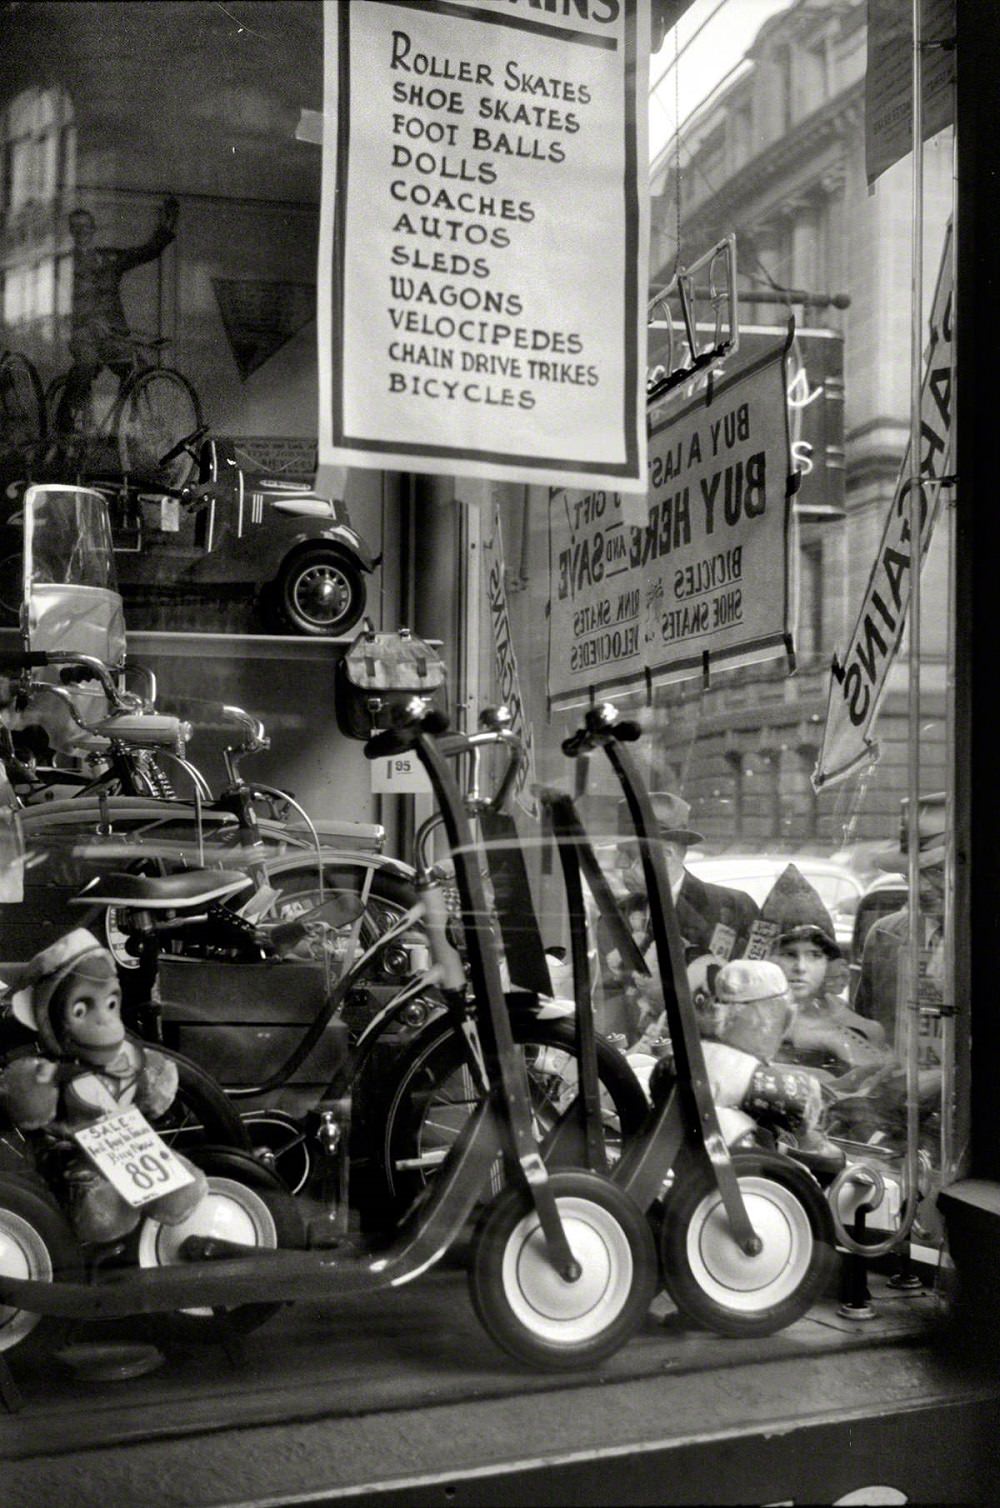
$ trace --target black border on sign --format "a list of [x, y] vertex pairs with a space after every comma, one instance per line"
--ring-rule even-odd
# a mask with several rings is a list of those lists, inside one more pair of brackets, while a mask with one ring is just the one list
[[[342, 353], [336, 333], [344, 328], [345, 291], [344, 214], [349, 187], [348, 170], [350, 135], [349, 3], [341, 3], [338, 9], [338, 84], [340, 101], [336, 173], [337, 202], [334, 213], [334, 295], [332, 299], [331, 362], [332, 395], [331, 414], [333, 446], [383, 456], [391, 460], [407, 456], [477, 461], [537, 471], [564, 470], [572, 474], [590, 474], [628, 479], [634, 476], [638, 459], [636, 386], [627, 379], [624, 385], [623, 414], [626, 457], [622, 463], [584, 461], [555, 455], [546, 457], [459, 446], [421, 444], [393, 445], [390, 441], [346, 434], [344, 426], [344, 375]], [[633, 270], [638, 252], [639, 195], [634, 87], [637, 53], [638, 0], [623, 0], [625, 27], [625, 64], [623, 71], [625, 134], [624, 195], [625, 221], [625, 372], [637, 371], [639, 319], [638, 292]], [[555, 35], [571, 44], [616, 46], [613, 40], [524, 20], [502, 13], [482, 12], [449, 0], [429, 0], [415, 8], [452, 14], [484, 23]], [[380, 4], [412, 5], [414, 0], [374, 0]]]
[[[705, 666], [705, 651], [698, 651], [685, 658], [654, 668], [644, 666], [606, 682], [593, 682], [548, 696], [549, 711], [560, 710], [599, 695], [609, 697], [626, 693], [648, 683], [655, 684], [665, 677], [682, 678], [683, 671], [700, 672]], [[651, 412], [664, 408], [663, 420], [649, 426], [649, 438], [698, 409], [709, 410], [734, 385], [752, 376], [780, 356], [783, 390], [787, 392], [788, 359], [795, 331], [794, 322], [790, 321], [787, 336], [746, 366], [707, 386], [706, 390], [675, 411], [669, 411], [669, 400], [652, 405]], [[799, 473], [792, 471], [786, 475], [783, 545], [784, 552], [782, 629], [726, 650], [709, 652], [709, 664], [725, 668], [726, 663], [767, 648], [781, 646], [787, 650], [791, 640], [789, 551], [793, 518], [791, 500], [799, 484]], [[547, 665], [547, 685], [551, 683], [552, 637], [550, 602]], [[783, 410], [787, 452], [791, 455], [787, 402]], [[549, 524], [549, 579], [551, 583], [552, 535]], [[561, 489], [549, 488], [550, 510], [552, 493]]]

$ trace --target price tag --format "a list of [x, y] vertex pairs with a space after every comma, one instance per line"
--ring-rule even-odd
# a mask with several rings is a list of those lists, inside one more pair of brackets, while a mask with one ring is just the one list
[[751, 925], [747, 944], [744, 955], [747, 959], [767, 959], [780, 933], [780, 927], [778, 923], [757, 919]]
[[428, 776], [415, 753], [404, 753], [371, 761], [371, 791], [376, 794], [431, 794], [431, 786]]
[[734, 929], [721, 922], [716, 924], [709, 943], [709, 952], [714, 956], [728, 962], [732, 955], [737, 935]]
[[101, 1173], [133, 1208], [139, 1208], [162, 1195], [184, 1187], [194, 1181], [193, 1175], [188, 1171], [136, 1107], [107, 1116], [73, 1133], [75, 1140]]
[[179, 500], [175, 498], [163, 497], [160, 503], [161, 516], [160, 521], [160, 527], [163, 532], [180, 532], [180, 509]]

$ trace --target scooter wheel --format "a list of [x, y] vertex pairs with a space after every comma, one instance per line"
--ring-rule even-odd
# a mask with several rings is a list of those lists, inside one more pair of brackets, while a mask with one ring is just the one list
[[497, 1344], [518, 1360], [547, 1370], [568, 1371], [590, 1367], [619, 1349], [641, 1325], [656, 1291], [656, 1249], [648, 1224], [633, 1201], [606, 1178], [580, 1169], [552, 1173], [548, 1181], [573, 1255], [582, 1267], [581, 1277], [570, 1283], [552, 1267], [538, 1217], [527, 1190], [519, 1186], [506, 1187], [483, 1212], [474, 1235], [469, 1276], [472, 1303], [483, 1325]]
[[[305, 1229], [296, 1204], [277, 1177], [251, 1157], [230, 1149], [205, 1149], [194, 1158], [208, 1176], [209, 1194], [187, 1219], [179, 1225], [166, 1226], [152, 1218], [144, 1219], [137, 1234], [136, 1254], [139, 1265], [148, 1267], [166, 1265], [181, 1261], [180, 1248], [188, 1235], [212, 1236], [264, 1249], [294, 1249], [306, 1246]], [[262, 1302], [221, 1309], [195, 1307], [155, 1317], [155, 1328], [160, 1338], [182, 1344], [218, 1341], [252, 1332], [283, 1307], [281, 1302]]]
[[[0, 1176], [0, 1276], [41, 1281], [80, 1279], [83, 1268], [82, 1254], [73, 1234], [54, 1201], [45, 1192], [30, 1186], [27, 1178]], [[0, 1305], [0, 1354], [18, 1350], [21, 1355], [56, 1349], [69, 1327], [68, 1321], [54, 1316], [44, 1316], [10, 1306]]]
[[660, 1231], [660, 1252], [664, 1285], [680, 1311], [714, 1331], [732, 1337], [768, 1335], [789, 1326], [809, 1309], [829, 1280], [835, 1262], [834, 1235], [829, 1208], [817, 1182], [801, 1168], [778, 1155], [752, 1152], [735, 1154], [731, 1159], [750, 1220], [764, 1247], [755, 1257], [745, 1254], [733, 1240], [718, 1187], [705, 1159], [685, 1160], [666, 1199]]

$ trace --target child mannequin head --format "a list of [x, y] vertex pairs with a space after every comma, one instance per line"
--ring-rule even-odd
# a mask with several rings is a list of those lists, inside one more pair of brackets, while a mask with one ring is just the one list
[[839, 949], [834, 953], [830, 952], [829, 942], [818, 929], [800, 928], [779, 937], [772, 955], [786, 977], [790, 994], [798, 1005], [822, 995], [825, 987], [829, 963], [832, 957], [839, 956]]

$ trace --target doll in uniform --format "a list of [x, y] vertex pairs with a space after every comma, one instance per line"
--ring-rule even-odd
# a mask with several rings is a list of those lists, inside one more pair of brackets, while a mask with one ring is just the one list
[[72, 1141], [73, 1132], [107, 1115], [135, 1106], [150, 1120], [168, 1110], [178, 1090], [178, 1070], [169, 1058], [128, 1038], [121, 1015], [121, 991], [113, 958], [92, 933], [82, 928], [70, 932], [36, 955], [23, 971], [11, 1003], [15, 1017], [36, 1032], [38, 1052], [14, 1059], [0, 1075], [0, 1107], [22, 1132], [42, 1132], [71, 1146], [61, 1173], [67, 1215], [80, 1242], [88, 1243], [115, 1241], [135, 1228], [146, 1213], [168, 1226], [185, 1220], [208, 1190], [204, 1174], [174, 1153], [194, 1180], [135, 1210]]
[[[808, 1071], [773, 1061], [797, 1014], [784, 974], [774, 962], [741, 958], [721, 964], [711, 955], [701, 955], [688, 962], [687, 973], [711, 1092], [723, 1134], [730, 1143], [741, 1130], [750, 1136], [758, 1126], [792, 1141], [803, 1151], [837, 1156], [820, 1127], [823, 1105], [819, 1083]], [[642, 1040], [659, 1058], [649, 1076], [649, 1093], [655, 1100], [665, 1092], [675, 1075], [663, 1016]], [[647, 1065], [628, 1054], [637, 1072]]]

